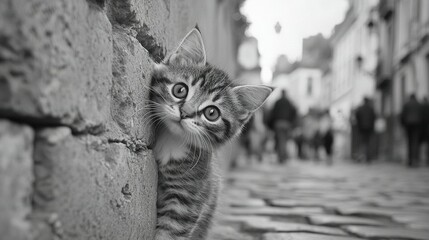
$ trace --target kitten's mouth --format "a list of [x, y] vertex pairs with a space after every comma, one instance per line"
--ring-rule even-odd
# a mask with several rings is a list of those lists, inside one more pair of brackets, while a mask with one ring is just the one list
[[183, 129], [184, 128], [183, 124], [183, 120], [182, 122], [183, 119], [180, 119], [176, 121], [176, 123], [179, 127]]
[[171, 130], [176, 133], [179, 134], [181, 134], [184, 129], [184, 125], [183, 124], [182, 119], [170, 119], [169, 122], [171, 122], [167, 125], [169, 125]]

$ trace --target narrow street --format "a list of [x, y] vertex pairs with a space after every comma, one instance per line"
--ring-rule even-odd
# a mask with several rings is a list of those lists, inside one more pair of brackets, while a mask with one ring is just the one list
[[349, 163], [339, 163], [329, 167], [325, 163], [302, 162], [293, 161], [284, 166], [264, 164], [234, 171], [225, 178], [225, 184], [221, 199], [220, 212], [212, 239], [233, 240], [247, 239], [252, 240], [341, 240], [364, 239], [388, 239], [429, 240], [429, 168], [409, 169], [399, 165], [387, 164], [360, 165]]

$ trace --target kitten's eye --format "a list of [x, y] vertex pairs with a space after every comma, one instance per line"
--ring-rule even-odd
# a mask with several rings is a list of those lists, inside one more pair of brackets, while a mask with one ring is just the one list
[[217, 107], [213, 106], [209, 106], [204, 109], [204, 116], [210, 121], [216, 121], [220, 116], [220, 111]]
[[175, 85], [174, 85], [172, 90], [172, 94], [177, 98], [179, 98], [181, 99], [186, 97], [188, 92], [188, 87], [183, 83], [179, 83]]

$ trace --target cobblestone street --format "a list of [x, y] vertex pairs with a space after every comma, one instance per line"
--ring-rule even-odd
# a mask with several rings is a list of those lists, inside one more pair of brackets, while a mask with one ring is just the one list
[[362, 165], [347, 163], [340, 163], [333, 166], [327, 166], [321, 163], [299, 162], [290, 162], [286, 166], [270, 165], [260, 165], [234, 171], [225, 178], [225, 184], [221, 199], [220, 213], [217, 220], [212, 239], [249, 240], [334, 240], [369, 239], [402, 239], [429, 240], [429, 169], [425, 168], [417, 169], [408, 169], [399, 165], [384, 164]]

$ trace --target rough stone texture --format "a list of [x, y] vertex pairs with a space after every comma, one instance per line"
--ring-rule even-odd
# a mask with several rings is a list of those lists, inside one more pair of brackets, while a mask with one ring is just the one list
[[36, 239], [53, 239], [52, 235], [65, 239], [90, 239], [94, 237], [98, 239], [152, 239], [156, 216], [156, 186], [153, 181], [157, 175], [157, 168], [148, 151], [142, 151], [134, 152], [121, 143], [110, 143], [93, 136], [74, 136], [70, 134], [70, 129], [65, 127], [44, 129], [38, 132], [34, 155], [36, 180], [35, 185], [34, 205], [35, 209], [34, 215], [36, 232]]
[[112, 99], [110, 106], [110, 114], [113, 121], [109, 122], [114, 124], [108, 126], [109, 132], [105, 134], [112, 138], [120, 136], [127, 138], [131, 142], [139, 140], [140, 144], [147, 145], [149, 143], [150, 129], [147, 125], [148, 121], [147, 109], [145, 107], [145, 100], [148, 98], [152, 65], [148, 52], [140, 44], [134, 37], [128, 35], [125, 29], [116, 26], [113, 31], [113, 48], [114, 52], [113, 65], [113, 80], [112, 87], [110, 92]]
[[4, 117], [21, 120], [31, 119], [32, 123], [41, 125], [58, 124], [69, 125], [76, 131], [91, 131], [96, 133], [103, 130], [103, 125], [109, 113], [110, 96], [112, 51], [111, 24], [105, 15], [98, 7], [83, 0], [70, 1], [66, 0], [36, 0], [31, 2], [24, 0], [6, 0], [0, 2], [0, 61], [1, 65], [0, 72], [1, 97], [0, 106], [0, 117]]
[[33, 130], [27, 126], [12, 123], [8, 121], [0, 119], [0, 210], [0, 227], [1, 239], [10, 239], [19, 240], [30, 239], [30, 224], [27, 218], [31, 211], [30, 200], [31, 189], [33, 178], [32, 170], [33, 164], [32, 160], [33, 148]]

